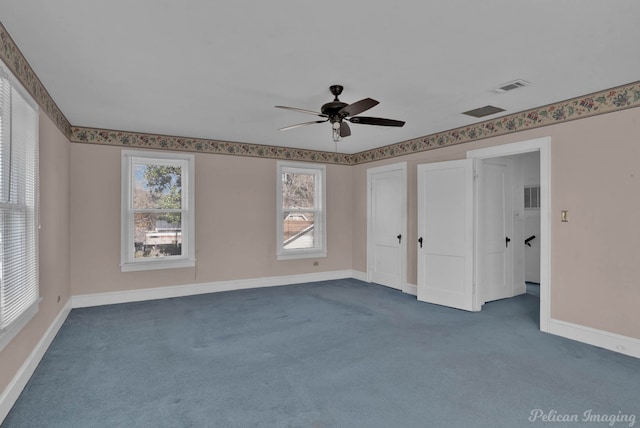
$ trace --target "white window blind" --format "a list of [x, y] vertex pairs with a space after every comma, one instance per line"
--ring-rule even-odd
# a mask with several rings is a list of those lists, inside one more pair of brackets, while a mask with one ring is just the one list
[[38, 248], [38, 111], [35, 103], [0, 62], [0, 271], [0, 349], [16, 334], [18, 329], [36, 312], [39, 299]]

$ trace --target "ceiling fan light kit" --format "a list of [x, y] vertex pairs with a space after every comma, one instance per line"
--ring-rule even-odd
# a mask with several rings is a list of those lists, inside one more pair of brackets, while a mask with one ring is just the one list
[[332, 126], [332, 137], [335, 142], [339, 141], [343, 138], [351, 135], [351, 131], [349, 126], [345, 121], [358, 124], [399, 127], [403, 126], [406, 122], [391, 119], [355, 116], [379, 104], [379, 102], [370, 98], [366, 98], [351, 104], [344, 103], [338, 99], [343, 90], [343, 86], [339, 85], [332, 85], [329, 89], [334, 96], [334, 100], [323, 105], [320, 112], [297, 108], [284, 106], [277, 106], [275, 107], [313, 115], [325, 118], [324, 120], [320, 120], [302, 123], [278, 129], [282, 131], [304, 126], [319, 123], [330, 122]]

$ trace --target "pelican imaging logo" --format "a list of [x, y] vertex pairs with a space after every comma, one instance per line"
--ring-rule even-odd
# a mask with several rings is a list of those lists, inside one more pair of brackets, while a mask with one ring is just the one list
[[593, 409], [589, 409], [580, 414], [578, 413], [562, 413], [554, 409], [549, 410], [537, 409], [533, 409], [530, 413], [528, 420], [533, 423], [582, 423], [605, 424], [610, 427], [619, 426], [623, 426], [634, 427], [636, 420], [636, 414], [626, 414], [621, 411], [614, 413], [597, 413]]

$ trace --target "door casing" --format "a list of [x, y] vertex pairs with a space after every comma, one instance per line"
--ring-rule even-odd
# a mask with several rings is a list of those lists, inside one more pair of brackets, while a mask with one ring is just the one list
[[540, 155], [540, 255], [540, 330], [549, 333], [551, 297], [551, 229], [550, 224], [551, 204], [550, 148], [551, 140], [549, 136], [535, 139], [480, 149], [468, 151], [467, 158], [476, 159], [486, 159], [538, 151]]

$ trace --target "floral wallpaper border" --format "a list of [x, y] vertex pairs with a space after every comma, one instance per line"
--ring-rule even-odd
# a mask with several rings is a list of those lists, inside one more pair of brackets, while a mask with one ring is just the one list
[[6, 30], [0, 21], [0, 58], [4, 62], [41, 107], [63, 133], [68, 137], [71, 135], [71, 127], [70, 123], [59, 108], [33, 70], [30, 65]]
[[31, 94], [41, 107], [71, 142], [139, 148], [157, 149], [280, 159], [348, 165], [356, 165], [482, 139], [560, 123], [640, 106], [640, 81], [536, 108], [425, 136], [354, 154], [315, 151], [284, 147], [150, 134], [72, 126], [51, 97], [0, 21], [0, 57]]
[[315, 151], [284, 147], [212, 140], [170, 136], [80, 127], [73, 126], [70, 141], [78, 143], [85, 143], [107, 145], [114, 145], [132, 148], [160, 149], [169, 150], [256, 157], [337, 164], [351, 165], [353, 155], [320, 151]]
[[636, 107], [640, 107], [640, 81], [629, 84], [574, 98], [564, 101], [508, 115], [462, 127], [354, 154], [353, 164], [360, 164], [438, 148], [536, 128]]
[[71, 127], [72, 134], [70, 138], [72, 142], [112, 145], [131, 147], [259, 157], [350, 165], [366, 163], [443, 147], [560, 123], [640, 106], [640, 81], [557, 103], [434, 134], [354, 154], [343, 154], [282, 147], [167, 136], [78, 127]]

